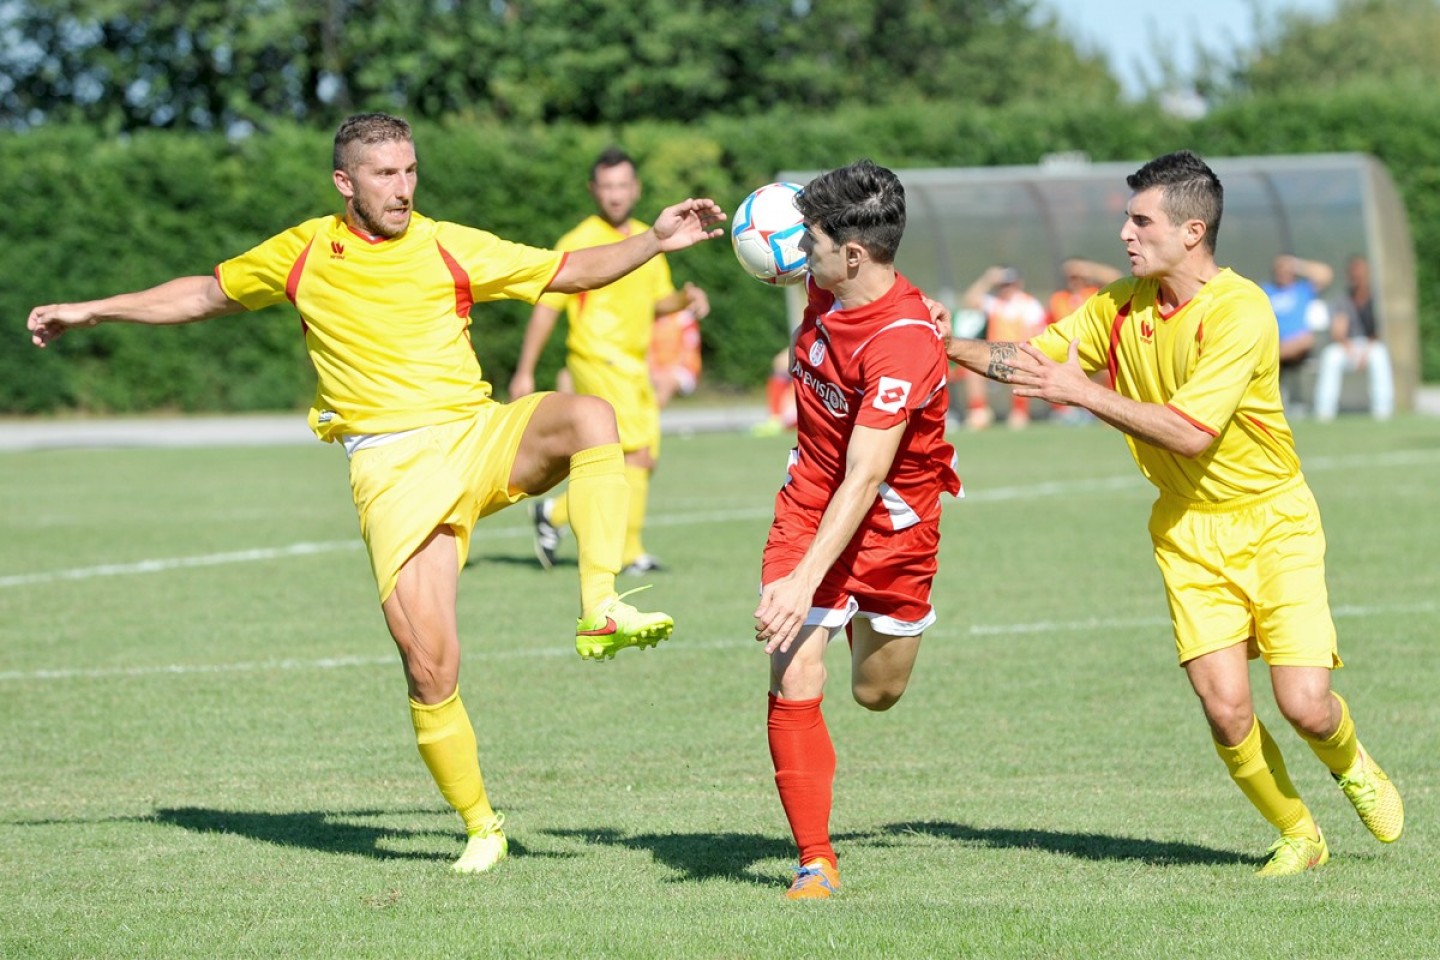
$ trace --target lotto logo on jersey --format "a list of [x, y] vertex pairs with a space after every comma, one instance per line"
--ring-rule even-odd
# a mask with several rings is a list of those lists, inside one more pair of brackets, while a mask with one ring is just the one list
[[873, 405], [878, 409], [888, 413], [896, 413], [905, 406], [913, 385], [908, 381], [882, 376], [879, 382]]

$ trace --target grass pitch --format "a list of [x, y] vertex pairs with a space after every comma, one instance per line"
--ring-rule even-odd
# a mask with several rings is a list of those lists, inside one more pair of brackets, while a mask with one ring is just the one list
[[1327, 524], [1331, 597], [1347, 666], [1335, 679], [1352, 704], [1362, 739], [1399, 784], [1408, 806], [1407, 834], [1391, 848], [1371, 840], [1318, 762], [1276, 715], [1263, 671], [1253, 670], [1258, 706], [1331, 843], [1331, 865], [1296, 879], [1263, 882], [1251, 875], [1272, 834], [1226, 778], [1175, 656], [1144, 524], [1152, 496], [1113, 430], [1053, 428], [956, 436], [968, 498], [946, 506], [937, 610], [908, 695], [892, 713], [871, 715], [848, 700], [844, 653], [832, 650], [826, 711], [839, 756], [834, 825], [846, 888], [832, 903], [787, 904], [781, 897], [793, 854], [764, 740], [766, 661], [750, 636], [760, 554], [789, 440], [720, 435], [667, 438], [646, 544], [670, 565], [644, 600], [676, 615], [676, 639], [603, 665], [579, 661], [569, 643], [578, 594], [573, 564], [545, 574], [533, 563], [523, 509], [481, 522], [461, 585], [462, 691], [477, 728], [491, 798], [506, 813], [513, 857], [490, 875], [458, 879], [445, 869], [462, 847], [458, 820], [439, 798], [414, 749], [401, 673], [377, 607], [338, 451], [321, 445], [241, 449], [60, 451], [0, 455], [0, 957], [17, 957], [1069, 957], [1434, 957], [1440, 954], [1440, 832], [1435, 825], [1440, 513], [1440, 420], [1413, 418], [1378, 426], [1360, 420], [1298, 425], [1300, 451]]

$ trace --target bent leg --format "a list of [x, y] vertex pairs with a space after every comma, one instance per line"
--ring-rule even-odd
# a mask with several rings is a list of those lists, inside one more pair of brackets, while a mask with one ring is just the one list
[[607, 402], [591, 396], [550, 394], [541, 401], [522, 438], [511, 476], [512, 488], [534, 495], [549, 489], [568, 474], [571, 478], [567, 493], [568, 520], [576, 535], [579, 558], [582, 611], [593, 610], [614, 593], [614, 580], [619, 571], [628, 509], [628, 492], [613, 411]]
[[894, 636], [878, 633], [867, 618], [856, 618], [851, 621], [852, 694], [857, 703], [873, 711], [889, 710], [902, 696], [910, 679], [923, 635], [907, 636]]
[[1286, 836], [1317, 837], [1315, 824], [1289, 777], [1282, 755], [1263, 724], [1254, 716], [1249, 686], [1247, 646], [1242, 642], [1187, 661], [1184, 666], [1211, 728], [1216, 751], [1236, 785], [1259, 812]]

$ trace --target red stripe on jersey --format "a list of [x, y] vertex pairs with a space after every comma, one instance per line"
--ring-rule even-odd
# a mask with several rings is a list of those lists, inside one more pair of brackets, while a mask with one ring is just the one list
[[1275, 438], [1272, 432], [1262, 422], [1251, 415], [1246, 414], [1246, 418], [1249, 420], [1272, 440], [1276, 439]]
[[569, 257], [569, 252], [564, 252], [562, 256], [561, 260], [554, 274], [546, 285], [546, 290], [548, 291], [550, 287], [563, 269]]
[[1193, 426], [1212, 436], [1218, 436], [1218, 432], [1214, 429], [1205, 424], [1198, 421], [1191, 417], [1183, 411], [1167, 403], [1166, 408], [1177, 414]]
[[456, 260], [437, 242], [436, 247], [452, 277], [455, 283], [456, 311], [457, 317], [468, 318], [473, 306], [473, 298], [471, 290], [469, 276]]
[[1112, 390], [1116, 389], [1118, 374], [1118, 346], [1121, 328], [1129, 314], [1131, 306], [1131, 301], [1127, 301], [1118, 312], [1113, 322], [1110, 337], [1107, 365], [1109, 377], [1109, 385]]

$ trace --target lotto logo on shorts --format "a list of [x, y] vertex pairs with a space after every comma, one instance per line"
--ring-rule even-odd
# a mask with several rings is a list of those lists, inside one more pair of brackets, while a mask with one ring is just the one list
[[891, 413], [895, 413], [904, 407], [912, 388], [911, 382], [882, 376], [880, 380], [873, 404], [877, 409]]

